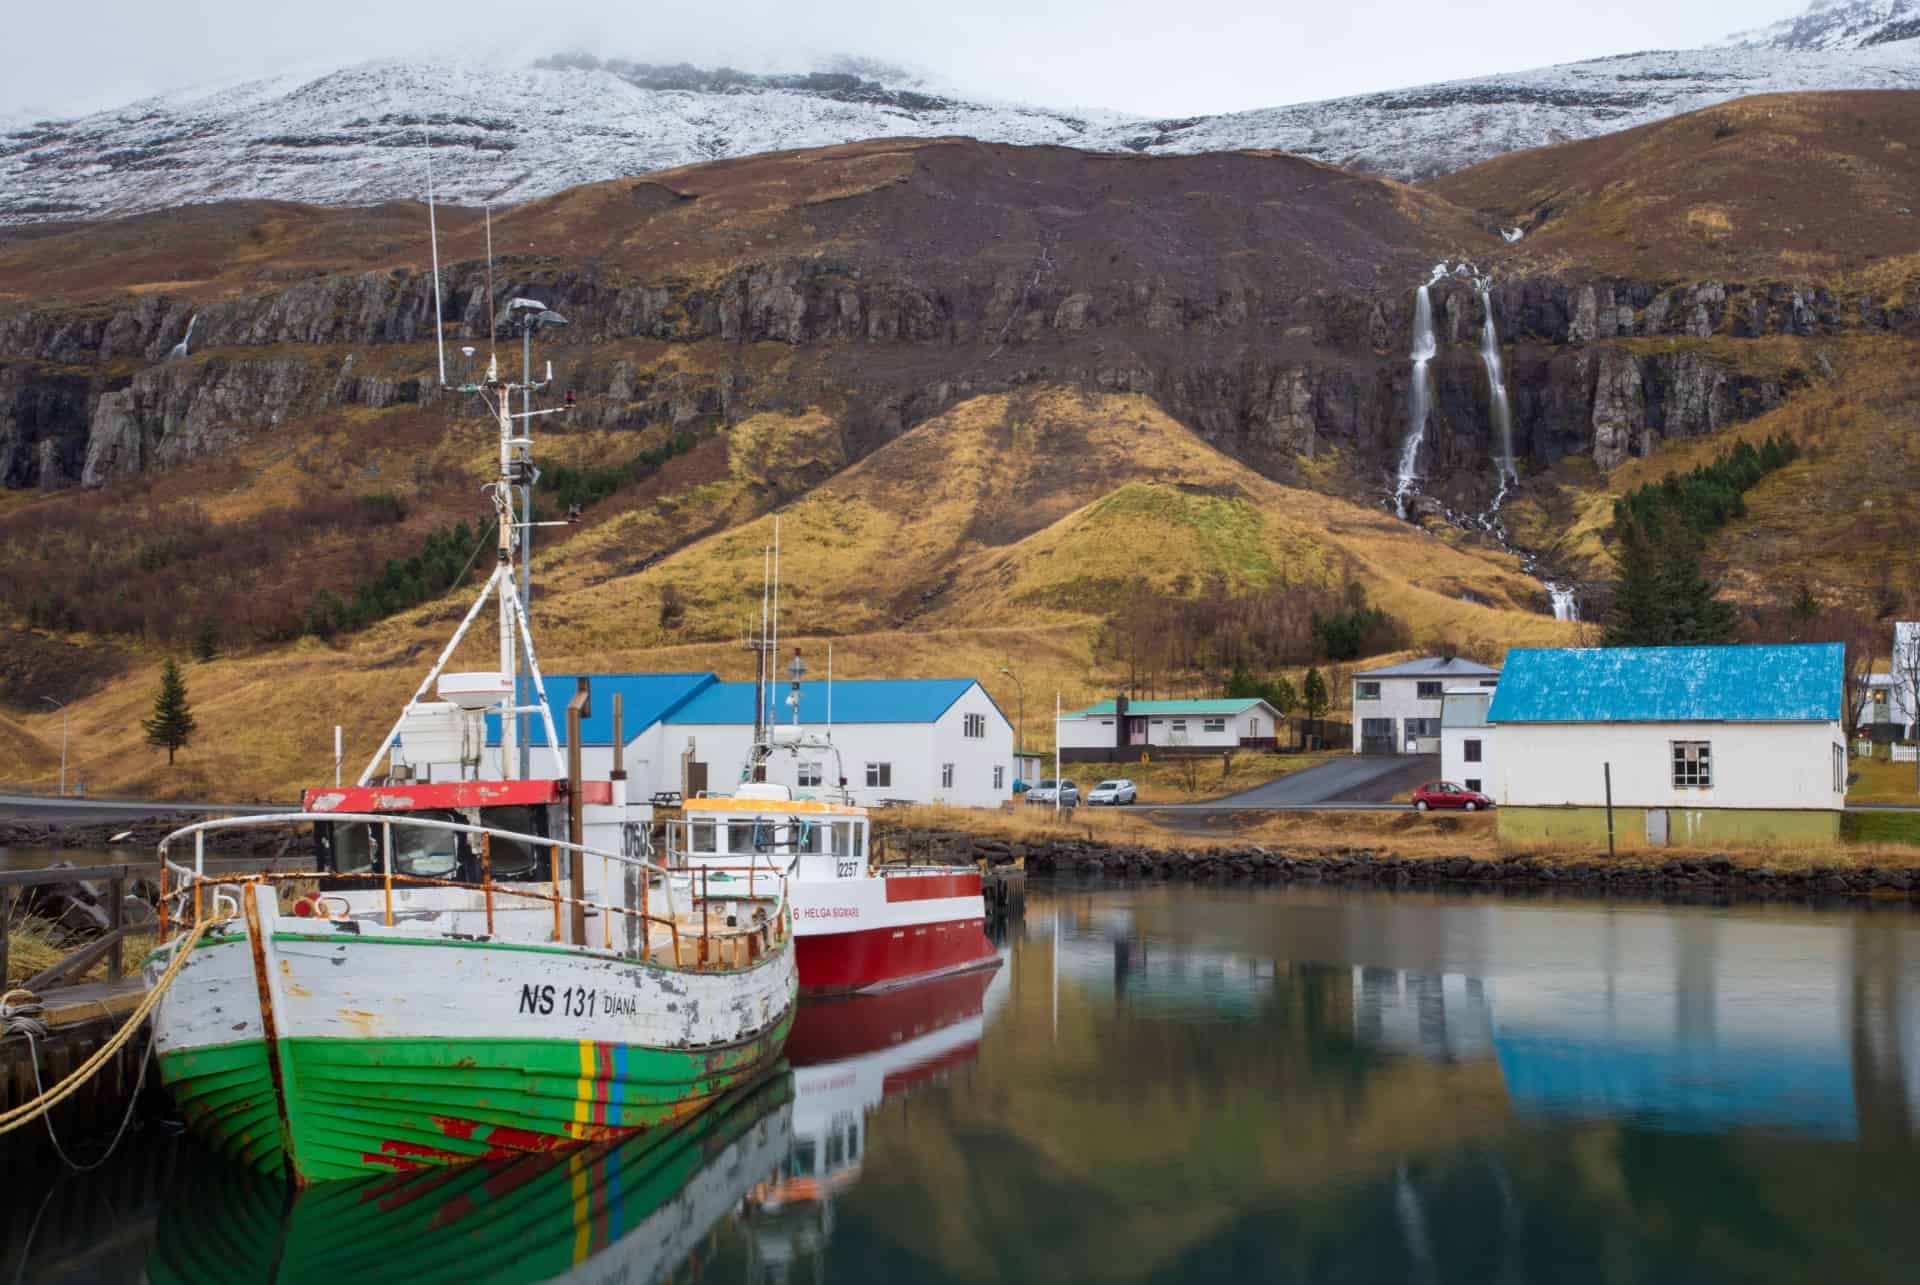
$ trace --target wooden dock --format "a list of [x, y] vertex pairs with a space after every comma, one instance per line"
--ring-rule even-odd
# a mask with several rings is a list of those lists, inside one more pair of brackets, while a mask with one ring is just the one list
[[[30, 1042], [24, 1034], [0, 1038], [0, 1112], [37, 1098], [33, 1053], [38, 1051], [40, 1084], [50, 1089], [109, 1042], [144, 997], [144, 983], [136, 976], [113, 982], [92, 982], [62, 987], [42, 997], [41, 1018], [49, 1033]], [[140, 1078], [140, 1063], [148, 1051], [148, 1038], [143, 1031], [127, 1042], [90, 1080], [50, 1113], [54, 1132], [72, 1155], [76, 1143], [111, 1133], [119, 1127]], [[11, 1163], [49, 1151], [46, 1125], [37, 1121], [0, 1138], [0, 1150]], [[149, 1067], [146, 1087], [149, 1092], [159, 1089], [159, 1074]]]

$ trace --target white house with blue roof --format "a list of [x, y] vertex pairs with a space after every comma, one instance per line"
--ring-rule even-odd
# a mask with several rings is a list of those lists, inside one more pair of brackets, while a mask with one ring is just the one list
[[[775, 751], [768, 763], [766, 779], [802, 790], [844, 785], [854, 802], [872, 805], [891, 800], [996, 807], [1012, 798], [1014, 737], [1010, 721], [976, 680], [961, 678], [802, 681], [796, 708], [788, 702], [794, 688], [786, 681], [768, 685]], [[674, 778], [694, 789], [702, 776], [710, 792], [729, 792], [740, 781], [752, 748], [755, 686], [752, 682], [713, 682], [665, 715], [657, 726], [658, 740], [645, 748], [650, 756], [676, 764]]]
[[[797, 710], [789, 701], [793, 687], [783, 680], [765, 687], [766, 715], [780, 749], [769, 760], [767, 779], [803, 790], [844, 785], [856, 803], [899, 800], [993, 807], [1011, 799], [1014, 770], [1012, 725], [977, 680], [965, 678], [804, 681], [799, 686]], [[590, 674], [590, 713], [582, 720], [582, 772], [588, 779], [606, 779], [614, 763], [613, 696], [622, 696], [621, 742], [630, 799], [643, 802], [660, 791], [729, 793], [740, 781], [753, 743], [755, 683], [722, 681], [712, 673]], [[529, 719], [531, 774], [564, 776], [567, 739], [565, 712], [580, 675], [548, 675], [545, 684], [562, 756], [557, 763], [536, 716]], [[460, 763], [435, 763], [415, 767], [419, 779], [460, 779]], [[497, 715], [486, 716], [486, 753], [496, 758], [501, 737]], [[499, 770], [489, 757], [488, 775]]]
[[1734, 842], [1804, 842], [1838, 838], [1849, 766], [1840, 718], [1845, 685], [1844, 648], [1838, 643], [1805, 645], [1510, 650], [1486, 717], [1501, 767], [1491, 790], [1499, 805], [1502, 840], [1605, 843], [1609, 767], [1616, 840], [1623, 846]]

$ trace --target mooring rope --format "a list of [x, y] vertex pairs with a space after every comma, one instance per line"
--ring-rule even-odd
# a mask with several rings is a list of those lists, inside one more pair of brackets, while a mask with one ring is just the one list
[[[87, 1060], [52, 1089], [46, 1091], [39, 1083], [37, 1054], [35, 1058], [36, 1088], [40, 1090], [37, 1098], [0, 1113], [0, 1134], [8, 1133], [47, 1112], [78, 1090], [130, 1041], [177, 976], [201, 938], [215, 921], [204, 918], [178, 942], [170, 964], [121, 1028]], [[26, 990], [14, 989], [0, 996], [0, 1032], [10, 1033], [16, 1030], [26, 1035], [31, 1043], [36, 1031], [44, 1038], [47, 1031], [38, 997]]]

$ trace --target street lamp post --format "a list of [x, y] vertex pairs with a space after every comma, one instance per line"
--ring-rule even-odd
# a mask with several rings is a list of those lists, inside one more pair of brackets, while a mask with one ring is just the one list
[[1021, 753], [1024, 747], [1024, 684], [1007, 666], [1001, 666], [999, 672], [1007, 676], [1015, 682], [1018, 694], [1018, 725], [1016, 735], [1016, 768]]
[[65, 798], [67, 787], [68, 736], [69, 715], [65, 703], [44, 696], [40, 699], [61, 711], [63, 716], [60, 779], [60, 795]]

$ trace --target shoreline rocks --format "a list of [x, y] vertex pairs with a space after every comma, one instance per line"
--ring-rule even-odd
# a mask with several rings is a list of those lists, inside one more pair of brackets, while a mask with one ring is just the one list
[[1920, 888], [1920, 870], [1871, 866], [1812, 865], [1788, 870], [1742, 863], [1725, 854], [1686, 854], [1649, 860], [1645, 856], [1547, 859], [1532, 855], [1403, 857], [1385, 849], [1361, 846], [1318, 852], [1291, 851], [1283, 845], [1240, 844], [1214, 848], [1164, 849], [1080, 839], [1018, 841], [954, 831], [883, 830], [889, 856], [997, 863], [1023, 858], [1030, 874], [1218, 884], [1236, 882], [1339, 884], [1385, 888], [1496, 888], [1569, 890], [1658, 895], [1723, 893], [1752, 898], [1872, 898], [1912, 900]]

